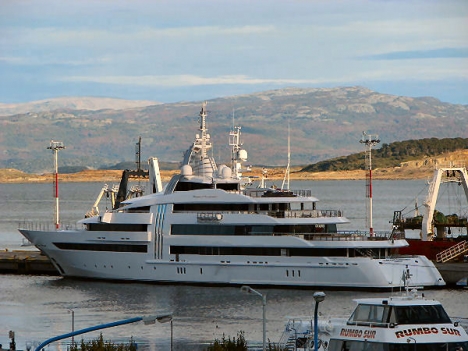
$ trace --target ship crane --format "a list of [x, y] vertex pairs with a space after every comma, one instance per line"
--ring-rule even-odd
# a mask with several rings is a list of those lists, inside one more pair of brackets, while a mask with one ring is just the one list
[[[447, 181], [450, 177], [457, 176], [457, 182], [463, 186], [464, 191], [467, 201], [468, 199], [468, 175], [465, 167], [442, 167], [435, 170], [424, 205], [426, 210], [422, 222], [421, 240], [433, 240], [434, 230], [434, 213], [441, 183]], [[443, 227], [440, 234], [438, 229], [437, 232], [437, 237], [443, 237]]]

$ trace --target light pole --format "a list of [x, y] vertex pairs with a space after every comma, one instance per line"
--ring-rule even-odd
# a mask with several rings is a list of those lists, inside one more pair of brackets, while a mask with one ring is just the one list
[[408, 345], [410, 343], [411, 343], [412, 340], [414, 343], [414, 351], [416, 351], [417, 347], [417, 343], [416, 339], [412, 337], [408, 337], [407, 340]]
[[104, 329], [127, 324], [143, 321], [145, 325], [150, 324], [154, 324], [157, 320], [162, 323], [169, 322], [172, 318], [172, 314], [165, 314], [163, 315], [157, 315], [136, 317], [104, 324], [94, 326], [82, 329], [50, 338], [46, 340], [36, 347], [35, 351], [40, 351], [47, 345], [53, 342], [71, 337], [82, 334], [97, 330]]
[[[71, 313], [72, 321], [72, 334], [74, 331], [74, 310], [72, 309], [68, 309], [68, 313]], [[74, 336], [72, 336], [71, 341], [73, 347], [74, 344]]]
[[372, 208], [373, 204], [372, 203], [372, 159], [371, 157], [372, 147], [381, 142], [380, 141], [377, 135], [370, 135], [365, 132], [363, 132], [362, 138], [360, 142], [366, 146], [365, 155], [366, 167], [369, 173], [366, 173], [366, 177], [367, 197], [369, 198], [368, 209], [368, 220], [369, 224], [370, 236], [374, 236], [373, 221], [372, 216], [373, 218]]
[[161, 316], [158, 318], [155, 319], [160, 323], [165, 323], [170, 322], [171, 335], [170, 344], [170, 350], [172, 351], [173, 349], [173, 318], [172, 314], [169, 314]]
[[59, 229], [60, 225], [59, 218], [59, 198], [58, 175], [58, 151], [66, 148], [62, 142], [51, 140], [50, 145], [50, 146], [46, 148], [52, 150], [52, 151], [54, 155], [54, 186], [55, 208], [55, 216], [54, 220], [56, 229]]
[[247, 294], [254, 294], [261, 297], [262, 298], [263, 314], [263, 351], [266, 351], [266, 294], [262, 294], [259, 292], [253, 289], [249, 286], [242, 286], [241, 288], [241, 292]]
[[314, 351], [318, 351], [318, 307], [320, 302], [324, 301], [326, 294], [323, 292], [314, 292], [313, 297], [316, 303], [315, 302], [314, 319]]

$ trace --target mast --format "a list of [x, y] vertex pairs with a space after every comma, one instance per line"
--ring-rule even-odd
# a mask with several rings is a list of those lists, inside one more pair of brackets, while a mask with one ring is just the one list
[[59, 214], [59, 197], [58, 174], [58, 151], [62, 149], [66, 149], [62, 142], [55, 141], [51, 140], [48, 149], [52, 150], [54, 157], [54, 189], [55, 205], [54, 218], [54, 222], [56, 229], [60, 229]]
[[200, 121], [201, 141], [201, 159], [205, 159], [207, 155], [207, 138], [206, 119], [206, 115], [207, 117], [206, 109], [207, 103], [206, 101], [202, 104], [202, 108], [199, 115], [200, 117]]
[[371, 155], [372, 147], [379, 143], [378, 135], [374, 135], [368, 134], [364, 131], [361, 138], [360, 143], [362, 143], [366, 146], [365, 152], [365, 156], [366, 170], [369, 172], [366, 172], [366, 197], [369, 199], [368, 204], [368, 224], [371, 237], [374, 236], [373, 221], [372, 216], [373, 218], [372, 207], [372, 162]]
[[231, 146], [231, 168], [235, 178], [239, 178], [242, 176], [241, 169], [241, 164], [240, 153], [242, 144], [240, 139], [241, 131], [241, 126], [233, 126], [233, 128], [229, 134], [230, 138], [229, 142], [229, 146]]

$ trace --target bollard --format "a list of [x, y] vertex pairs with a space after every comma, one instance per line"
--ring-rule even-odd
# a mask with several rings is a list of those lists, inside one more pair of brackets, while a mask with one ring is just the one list
[[16, 351], [15, 335], [14, 331], [11, 331], [10, 329], [9, 334], [9, 338], [11, 339], [10, 343], [10, 347], [9, 350], [12, 351]]

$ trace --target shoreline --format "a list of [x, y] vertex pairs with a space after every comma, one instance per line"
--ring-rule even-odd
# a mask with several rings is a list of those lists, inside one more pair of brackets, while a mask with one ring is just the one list
[[[362, 170], [344, 171], [304, 172], [300, 172], [301, 167], [292, 167], [290, 173], [290, 181], [300, 180], [315, 181], [338, 180], [366, 180], [366, 171]], [[397, 167], [393, 168], [374, 169], [371, 177], [375, 180], [414, 180], [431, 178], [433, 174], [434, 168], [430, 167]], [[59, 173], [59, 182], [120, 182], [123, 170], [88, 170], [75, 173]], [[0, 183], [6, 184], [13, 183], [46, 183], [53, 182], [53, 173], [35, 174], [30, 174], [14, 169], [0, 169]], [[273, 168], [268, 170], [267, 181], [282, 181], [284, 178], [284, 168]], [[175, 174], [179, 173], [179, 170], [160, 170], [162, 182], [167, 182]], [[245, 176], [256, 177], [253, 179], [261, 179], [262, 168], [257, 167], [253, 167], [251, 172], [244, 173]]]

